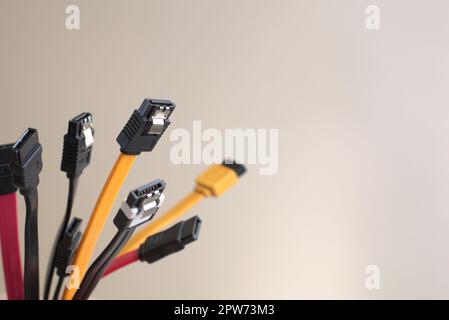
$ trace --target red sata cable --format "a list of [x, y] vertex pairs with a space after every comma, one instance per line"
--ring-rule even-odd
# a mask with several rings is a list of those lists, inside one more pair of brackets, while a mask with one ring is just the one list
[[186, 245], [198, 239], [201, 224], [201, 220], [197, 215], [187, 220], [180, 222], [168, 229], [150, 236], [142, 243], [138, 249], [134, 250], [115, 258], [106, 270], [103, 277], [136, 261], [144, 261], [148, 263], [153, 263], [169, 255], [184, 249]]
[[16, 193], [8, 193], [10, 194], [0, 195], [0, 236], [2, 256], [4, 274], [7, 292], [7, 296], [9, 300], [22, 300], [24, 295], [23, 287], [24, 289], [20, 254], [19, 235], [18, 231], [17, 210]]
[[114, 259], [110, 266], [107, 269], [103, 276], [104, 277], [111, 273], [128, 265], [139, 260], [138, 250], [134, 250], [125, 254]]

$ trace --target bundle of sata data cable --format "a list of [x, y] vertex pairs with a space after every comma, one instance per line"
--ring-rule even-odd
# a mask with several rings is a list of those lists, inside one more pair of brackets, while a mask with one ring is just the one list
[[[68, 181], [68, 193], [65, 212], [61, 217], [61, 224], [56, 234], [47, 269], [42, 296], [39, 277], [38, 194], [38, 185], [43, 164], [42, 159], [43, 149], [36, 129], [28, 127], [15, 143], [0, 144], [0, 235], [3, 269], [7, 296], [8, 300], [35, 300], [44, 299], [87, 300], [103, 277], [136, 261], [152, 263], [181, 250], [188, 244], [198, 239], [201, 223], [199, 216], [194, 216], [184, 221], [179, 221], [181, 217], [202, 200], [209, 197], [218, 197], [238, 182], [239, 178], [247, 170], [244, 166], [231, 160], [212, 165], [196, 178], [194, 188], [173, 207], [159, 217], [155, 217], [165, 197], [166, 183], [160, 178], [130, 191], [114, 217], [113, 224], [117, 230], [114, 236], [100, 254], [93, 259], [94, 249], [105, 226], [117, 196], [138, 155], [152, 151], [170, 124], [170, 117], [175, 109], [175, 104], [169, 100], [145, 99], [139, 108], [135, 109], [116, 140], [120, 148], [118, 157], [102, 189], [84, 230], [81, 218], [72, 217], [72, 209], [76, 203], [76, 191], [84, 170], [91, 162], [95, 132], [91, 113], [83, 112], [69, 121], [67, 132], [63, 137], [61, 171], [66, 174]], [[25, 225], [21, 228], [18, 224], [17, 191], [22, 196], [25, 203]], [[24, 235], [24, 247], [22, 255], [19, 236], [22, 228]], [[57, 283], [52, 282], [57, 275]]]

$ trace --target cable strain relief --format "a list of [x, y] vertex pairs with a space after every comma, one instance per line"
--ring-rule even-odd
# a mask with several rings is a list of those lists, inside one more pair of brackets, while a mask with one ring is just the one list
[[194, 191], [204, 196], [204, 197], [208, 197], [212, 196], [212, 192], [208, 189], [202, 186], [198, 185], [196, 185], [194, 189]]
[[167, 256], [184, 249], [184, 245], [181, 238], [184, 221], [182, 221], [168, 229], [147, 238], [144, 243], [141, 244], [138, 250], [138, 254], [140, 261], [144, 261], [148, 263], [152, 263], [157, 261]]
[[0, 166], [0, 195], [4, 195], [16, 192], [18, 189], [13, 183], [13, 179], [10, 170], [6, 167]]
[[17, 188], [16, 187], [12, 185], [4, 186], [0, 184], [0, 195], [5, 195], [17, 192]]
[[66, 173], [66, 177], [69, 179], [76, 179], [80, 177], [82, 173], [82, 171], [78, 171], [76, 172], [68, 172]]
[[31, 188], [23, 189], [19, 189], [19, 193], [24, 196], [37, 197], [37, 187], [33, 187]]

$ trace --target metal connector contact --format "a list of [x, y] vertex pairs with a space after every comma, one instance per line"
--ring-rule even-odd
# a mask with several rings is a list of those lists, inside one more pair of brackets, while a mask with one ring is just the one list
[[92, 117], [91, 113], [84, 112], [69, 121], [69, 127], [68, 131], [70, 135], [74, 136], [74, 137], [83, 139], [84, 144], [84, 148], [88, 148], [92, 146], [94, 141], [94, 133]]
[[153, 99], [149, 102], [154, 106], [150, 109], [143, 105], [139, 109], [140, 114], [145, 114], [145, 117], [151, 121], [151, 124], [148, 129], [147, 133], [149, 134], [160, 135], [164, 132], [166, 127], [170, 124], [169, 117], [174, 109], [174, 104], [167, 100], [163, 100]]
[[163, 193], [165, 186], [165, 182], [162, 180], [155, 180], [155, 181], [140, 187], [130, 192], [128, 196], [122, 205], [118, 213], [114, 219], [114, 223], [119, 229], [126, 228], [132, 228], [146, 222], [154, 217], [165, 197]]
[[152, 151], [153, 149], [164, 132], [170, 124], [169, 117], [175, 108], [175, 104], [169, 100], [149, 99], [145, 99], [139, 108], [135, 110], [125, 126], [117, 138], [117, 141], [121, 148], [121, 152], [130, 155], [137, 155], [145, 151]]

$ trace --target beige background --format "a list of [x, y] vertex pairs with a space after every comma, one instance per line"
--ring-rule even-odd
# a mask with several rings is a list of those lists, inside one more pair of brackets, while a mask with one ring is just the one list
[[[255, 165], [238, 185], [220, 199], [207, 200], [192, 211], [204, 219], [201, 239], [182, 252], [153, 265], [136, 264], [109, 277], [100, 284], [94, 296], [107, 299], [206, 298], [449, 298], [449, 111], [448, 107], [449, 53], [448, 1], [377, 1], [350, 0], [342, 1], [256, 0], [62, 1], [0, 0], [0, 133], [2, 142], [14, 141], [27, 126], [37, 127], [45, 150], [40, 189], [41, 274], [43, 278], [52, 241], [65, 207], [67, 180], [59, 170], [62, 140], [69, 118], [83, 111], [92, 111], [97, 131], [93, 162], [83, 174], [74, 214], [87, 219], [118, 151], [115, 138], [134, 108], [146, 97], [170, 98], [177, 103], [172, 126], [153, 153], [141, 155], [118, 198], [122, 199], [130, 189], [160, 176], [168, 183], [164, 208], [168, 208], [193, 187], [193, 179], [206, 165], [177, 166], [170, 164], [168, 134], [176, 127], [191, 129], [192, 120], [201, 120], [206, 128], [279, 128], [279, 172], [273, 176], [259, 176]], [[81, 11], [81, 31], [66, 31], [64, 10], [67, 4], [79, 4]], [[368, 31], [365, 27], [365, 7], [371, 3], [381, 6], [381, 31]], [[381, 290], [371, 292], [364, 287], [366, 265], [375, 264], [381, 268]], [[110, 220], [96, 252], [106, 244], [115, 230]]]

